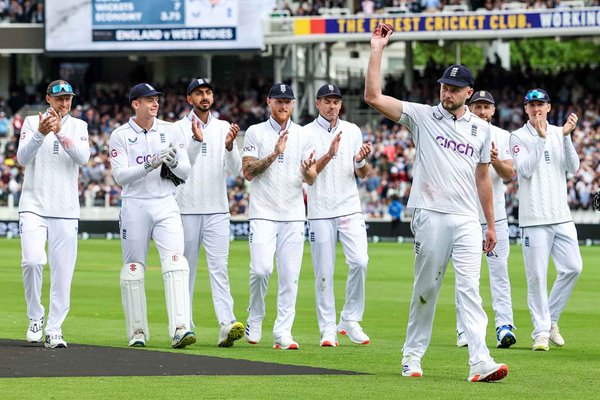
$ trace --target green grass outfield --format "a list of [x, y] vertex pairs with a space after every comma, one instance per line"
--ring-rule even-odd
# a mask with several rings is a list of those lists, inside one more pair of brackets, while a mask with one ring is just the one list
[[[510, 270], [518, 342], [512, 349], [496, 349], [487, 267], [482, 270], [482, 295], [489, 318], [487, 342], [496, 361], [507, 363], [511, 371], [505, 380], [492, 384], [466, 382], [468, 371], [467, 349], [455, 348], [454, 274], [449, 267], [439, 299], [431, 344], [422, 362], [424, 376], [419, 379], [402, 378], [401, 373], [401, 349], [405, 334], [412, 283], [413, 253], [410, 244], [378, 243], [370, 245], [370, 261], [367, 282], [367, 302], [363, 326], [373, 342], [367, 346], [358, 346], [341, 336], [339, 348], [320, 348], [314, 301], [313, 273], [307, 243], [299, 287], [297, 314], [293, 332], [300, 345], [300, 351], [276, 351], [272, 349], [271, 331], [275, 315], [276, 273], [272, 278], [267, 300], [267, 315], [263, 327], [263, 341], [256, 347], [241, 341], [229, 349], [216, 348], [217, 328], [210, 296], [204, 254], [201, 255], [195, 299], [195, 318], [198, 343], [181, 351], [186, 353], [359, 371], [370, 375], [352, 376], [217, 376], [0, 379], [0, 399], [180, 399], [205, 398], [256, 399], [260, 398], [359, 399], [440, 399], [586, 399], [599, 398], [600, 386], [600, 247], [582, 247], [584, 270], [560, 322], [561, 331], [567, 343], [564, 348], [551, 347], [549, 352], [532, 352], [530, 334], [532, 327], [526, 303], [526, 287], [520, 247], [511, 247]], [[79, 256], [73, 283], [71, 309], [63, 328], [67, 342], [123, 347], [127, 345], [120, 297], [119, 280], [121, 256], [119, 240], [89, 240], [79, 242]], [[0, 240], [0, 338], [24, 339], [27, 324], [21, 274], [19, 240]], [[153, 350], [170, 351], [162, 280], [156, 249], [152, 246], [146, 280], [149, 320], [152, 337], [148, 347]], [[237, 318], [245, 323], [247, 314], [249, 266], [248, 244], [244, 241], [232, 242], [230, 276]], [[342, 309], [347, 268], [339, 250], [335, 277], [337, 309]], [[45, 268], [43, 303], [48, 306], [49, 273]], [[551, 279], [556, 274], [551, 265]]]

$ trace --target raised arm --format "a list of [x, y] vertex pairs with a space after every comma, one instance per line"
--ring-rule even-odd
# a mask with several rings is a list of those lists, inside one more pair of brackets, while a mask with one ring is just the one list
[[562, 129], [564, 145], [565, 157], [565, 168], [568, 173], [575, 174], [578, 170], [580, 166], [580, 160], [576, 150], [575, 149], [571, 138], [571, 134], [574, 130], [577, 124], [578, 119], [575, 113], [571, 113]]
[[511, 133], [510, 140], [510, 147], [514, 166], [519, 176], [529, 179], [533, 175], [543, 156], [545, 143], [545, 139], [538, 136], [535, 142], [535, 148], [531, 151], [523, 144], [521, 140], [517, 135]]
[[279, 155], [285, 151], [286, 144], [288, 137], [288, 130], [281, 132], [274, 148], [273, 152], [262, 159], [257, 159], [257, 148], [253, 132], [249, 130], [246, 134], [244, 142], [244, 155], [242, 159], [242, 169], [244, 178], [251, 182], [256, 177], [261, 174], [276, 160]]
[[388, 42], [393, 31], [390, 25], [380, 24], [374, 31], [371, 38], [371, 47], [370, 54], [365, 82], [365, 88], [364, 97], [365, 101], [368, 105], [381, 113], [388, 118], [394, 121], [398, 121], [403, 113], [403, 106], [401, 101], [393, 97], [384, 95], [381, 86], [381, 62], [383, 51]]

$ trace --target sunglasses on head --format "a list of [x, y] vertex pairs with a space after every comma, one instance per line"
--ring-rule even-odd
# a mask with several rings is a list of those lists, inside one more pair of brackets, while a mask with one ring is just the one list
[[545, 93], [538, 90], [534, 90], [527, 93], [526, 98], [527, 101], [535, 100], [537, 99], [544, 100], [546, 99], [546, 95]]
[[52, 94], [57, 94], [63, 92], [65, 92], [72, 95], [73, 91], [72, 86], [68, 83], [61, 83], [54, 85], [50, 90], [51, 95]]

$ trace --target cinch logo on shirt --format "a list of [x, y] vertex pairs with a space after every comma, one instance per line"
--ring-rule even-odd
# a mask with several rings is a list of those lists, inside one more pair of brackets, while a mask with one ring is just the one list
[[441, 136], [436, 137], [436, 140], [443, 148], [450, 149], [460, 154], [464, 154], [470, 157], [473, 157], [475, 149], [470, 144], [458, 143], [451, 139], [446, 138], [440, 135]]
[[136, 157], [136, 159], [135, 159], [137, 164], [144, 164], [144, 163], [149, 161], [154, 158], [158, 158], [158, 154], [153, 154], [155, 155], [150, 154], [152, 155], [141, 155]]

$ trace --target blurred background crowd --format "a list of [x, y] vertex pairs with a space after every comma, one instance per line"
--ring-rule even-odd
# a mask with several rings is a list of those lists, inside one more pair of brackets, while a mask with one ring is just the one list
[[[550, 72], [537, 71], [529, 66], [514, 67], [507, 71], [498, 64], [488, 64], [476, 76], [476, 89], [489, 90], [496, 100], [495, 124], [511, 132], [527, 122], [523, 107], [523, 96], [528, 89], [538, 87], [546, 89], [552, 98], [552, 110], [549, 116], [550, 123], [561, 126], [569, 113], [574, 112], [579, 116], [579, 123], [572, 137], [581, 160], [581, 167], [575, 175], [568, 177], [569, 203], [572, 209], [589, 209], [593, 196], [600, 188], [600, 96], [600, 85], [598, 67], [583, 66]], [[113, 182], [108, 154], [109, 133], [129, 119], [131, 112], [126, 96], [128, 88], [119, 84], [95, 83], [78, 91], [71, 115], [87, 121], [92, 152], [89, 164], [80, 170], [80, 199], [83, 206], [100, 207], [120, 205], [120, 187]], [[369, 218], [395, 219], [401, 213], [410, 193], [415, 150], [411, 133], [405, 128], [383, 118], [377, 118], [362, 127], [364, 141], [372, 143], [374, 150], [369, 160], [373, 168], [367, 178], [359, 181], [364, 213]], [[24, 171], [16, 162], [16, 153], [23, 117], [17, 112], [26, 104], [43, 105], [45, 89], [48, 83], [44, 81], [36, 85], [18, 85], [11, 87], [9, 99], [0, 99], [0, 160], [2, 167], [0, 182], [0, 205], [7, 205], [9, 194], [17, 205]], [[243, 131], [252, 124], [265, 121], [269, 114], [265, 100], [268, 89], [272, 83], [261, 77], [217, 84], [213, 109], [215, 116], [240, 125]], [[435, 83], [445, 67], [430, 62], [423, 71], [414, 71], [414, 86], [405, 89], [402, 75], [387, 76], [384, 92], [395, 97], [425, 104], [437, 104], [439, 100], [439, 86]], [[186, 81], [155, 83], [165, 94], [161, 100], [160, 117], [170, 122], [184, 117], [191, 110], [185, 99]], [[231, 214], [245, 216], [248, 210], [248, 183], [239, 177], [231, 176], [228, 181]], [[511, 220], [517, 217], [518, 200], [516, 178], [506, 185], [507, 208]], [[300, 125], [310, 122], [315, 116], [304, 115], [293, 117]], [[241, 135], [238, 139], [240, 146], [243, 139]]]

